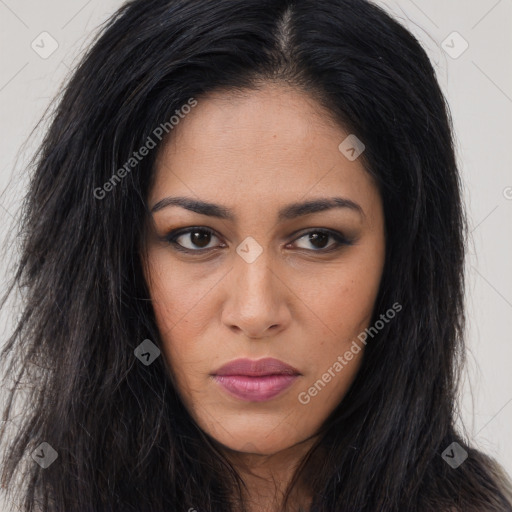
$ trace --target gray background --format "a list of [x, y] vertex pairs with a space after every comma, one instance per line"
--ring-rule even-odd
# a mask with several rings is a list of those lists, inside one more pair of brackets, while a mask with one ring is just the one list
[[[395, 0], [376, 2], [387, 9], [417, 36], [430, 56], [452, 111], [457, 142], [457, 155], [465, 187], [465, 198], [471, 225], [471, 243], [468, 249], [467, 315], [469, 355], [461, 397], [461, 415], [471, 441], [478, 447], [496, 457], [512, 475], [512, 372], [510, 367], [512, 358], [512, 240], [511, 236], [512, 198], [511, 146], [512, 78], [510, 59], [512, 52], [512, 0], [442, 0], [429, 1]], [[98, 27], [123, 3], [118, 0], [49, 0], [41, 3], [31, 0], [0, 0], [0, 102], [2, 111], [0, 141], [0, 234], [3, 238], [21, 199], [26, 182], [25, 166], [41, 138], [41, 130], [31, 135], [31, 131], [85, 49]], [[12, 317], [4, 311], [0, 322], [2, 343], [12, 323]], [[59, 46], [51, 55], [42, 57], [42, 52], [51, 50], [52, 40], [42, 32], [48, 32]], [[0, 273], [4, 280], [8, 268], [5, 256], [0, 262]], [[17, 510], [13, 503], [5, 503], [1, 510]], [[465, 40], [469, 46], [462, 54]]]

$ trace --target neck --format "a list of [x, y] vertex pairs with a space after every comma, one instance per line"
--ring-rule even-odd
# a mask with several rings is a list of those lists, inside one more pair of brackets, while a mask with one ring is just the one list
[[[308, 461], [308, 469], [299, 481], [295, 482], [288, 498], [286, 508], [284, 508], [284, 497], [296, 470], [302, 459], [312, 447], [315, 440], [314, 438], [272, 454], [260, 454], [255, 451], [239, 452], [223, 447], [228, 458], [238, 472], [245, 484], [243, 499], [247, 510], [251, 512], [294, 512], [307, 511], [311, 503], [311, 491], [309, 487], [310, 479], [306, 474], [312, 475], [311, 466], [312, 460]], [[318, 461], [318, 453], [314, 458]]]

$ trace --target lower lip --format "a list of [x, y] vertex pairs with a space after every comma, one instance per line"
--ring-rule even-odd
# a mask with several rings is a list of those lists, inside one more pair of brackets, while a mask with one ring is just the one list
[[281, 393], [292, 385], [298, 375], [271, 375], [256, 377], [243, 376], [239, 375], [234, 376], [228, 375], [221, 376], [216, 374], [214, 378], [228, 393], [235, 397], [246, 401], [257, 402], [267, 401]]

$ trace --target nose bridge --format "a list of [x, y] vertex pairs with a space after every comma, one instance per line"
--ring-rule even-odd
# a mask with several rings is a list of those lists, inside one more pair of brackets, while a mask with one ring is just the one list
[[[229, 293], [228, 306], [224, 313], [224, 321], [232, 327], [236, 326], [251, 337], [259, 337], [269, 328], [277, 325], [283, 327], [287, 317], [285, 305], [282, 300], [282, 292], [279, 279], [275, 276], [275, 270], [269, 250], [261, 248], [256, 256], [254, 252], [257, 248], [250, 240], [248, 246], [241, 244], [237, 251], [249, 249], [236, 259], [232, 273], [233, 291]], [[251, 257], [246, 256], [252, 252]]]
[[[261, 307], [263, 303], [269, 305], [276, 300], [276, 279], [273, 269], [269, 249], [263, 250], [258, 254], [254, 254], [257, 248], [249, 247], [253, 257], [249, 259], [242, 257], [236, 262], [234, 270], [237, 282], [236, 289], [244, 304], [257, 306]], [[237, 252], [244, 251], [243, 243]]]

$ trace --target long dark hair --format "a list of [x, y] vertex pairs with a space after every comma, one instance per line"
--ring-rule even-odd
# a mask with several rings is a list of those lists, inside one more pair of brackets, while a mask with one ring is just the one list
[[[235, 509], [233, 497], [244, 485], [215, 442], [196, 425], [180, 399], [162, 357], [147, 367], [134, 356], [134, 349], [145, 339], [160, 342], [141, 262], [147, 212], [146, 200], [158, 147], [123, 173], [118, 171], [162, 124], [172, 137], [169, 119], [186, 104], [214, 90], [251, 90], [270, 82], [286, 83], [311, 95], [367, 147], [361, 158], [378, 185], [384, 204], [387, 248], [384, 272], [375, 307], [375, 320], [396, 301], [403, 306], [401, 313], [368, 341], [363, 363], [351, 389], [323, 425], [319, 440], [297, 470], [293, 484], [307, 472], [314, 495], [311, 511], [512, 511], [505, 475], [491, 459], [469, 446], [455, 428], [457, 387], [464, 354], [464, 251], [467, 235], [449, 111], [428, 56], [414, 37], [382, 9], [364, 0], [133, 0], [122, 7], [105, 26], [67, 84], [37, 156], [21, 216], [19, 265], [1, 305], [18, 289], [23, 295], [23, 310], [2, 353], [7, 379], [14, 381], [2, 420], [16, 417], [17, 432], [2, 462], [2, 486], [7, 489], [18, 471], [24, 480], [19, 492], [25, 511], [172, 511], [225, 512]], [[44, 441], [58, 453], [58, 459], [45, 470], [31, 459]], [[442, 452], [456, 441], [469, 457], [455, 470]], [[14, 417], [14, 404], [23, 391], [28, 391], [22, 411]], [[315, 453], [321, 454], [321, 464], [311, 471]]]

